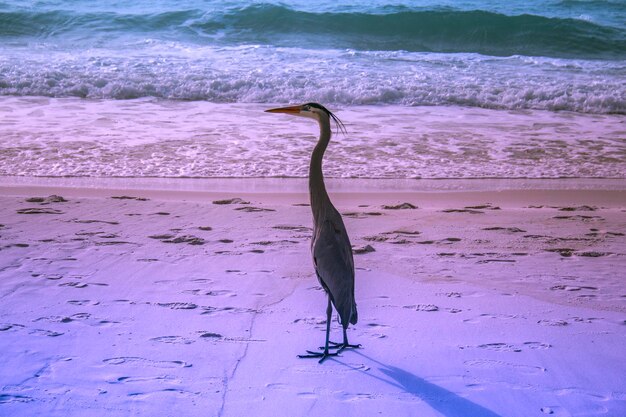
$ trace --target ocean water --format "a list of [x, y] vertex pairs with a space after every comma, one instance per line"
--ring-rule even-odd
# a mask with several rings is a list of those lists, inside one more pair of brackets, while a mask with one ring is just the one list
[[305, 2], [201, 1], [127, 1], [46, 0], [42, 1], [0, 1], [0, 95], [128, 99], [144, 97], [221, 102], [258, 102], [275, 103], [308, 100], [334, 104], [460, 105], [493, 108], [567, 110], [592, 113], [626, 113], [626, 1], [523, 0], [502, 2], [493, 0], [366, 2], [325, 1]]
[[[272, 128], [257, 128], [257, 112], [270, 105], [318, 101], [337, 111], [351, 126], [350, 136], [360, 144], [349, 152], [337, 144], [339, 168], [330, 167], [330, 176], [379, 178], [506, 177], [624, 177], [626, 94], [626, 2], [619, 0], [563, 0], [355, 1], [275, 2], [190, 0], [124, 1], [53, 0], [0, 2], [0, 175], [47, 176], [182, 176], [193, 177], [306, 176], [306, 164], [277, 156], [275, 149], [283, 149], [284, 155], [304, 155], [308, 150], [289, 133], [273, 136]], [[427, 111], [415, 110], [424, 107], [458, 109], [445, 115], [467, 119], [452, 130]], [[545, 143], [527, 135], [535, 117], [556, 125]], [[193, 103], [220, 104], [205, 119], [188, 116]], [[127, 106], [136, 117], [154, 121], [161, 129], [140, 129], [119, 109]], [[236, 138], [251, 138], [259, 129], [273, 145], [265, 147], [250, 139], [251, 149]], [[471, 110], [484, 111], [478, 119], [499, 126], [489, 131], [471, 121]], [[480, 157], [464, 158], [460, 147], [475, 150]], [[268, 123], [280, 124], [301, 123], [277, 118]], [[238, 157], [252, 149], [258, 152], [247, 160]], [[521, 125], [521, 113], [528, 115], [530, 127]], [[222, 159], [201, 153], [214, 148]], [[171, 131], [159, 121], [182, 125]], [[429, 137], [419, 127], [425, 125], [432, 127]], [[180, 155], [160, 166], [160, 159]], [[377, 161], [364, 168], [363, 158]], [[389, 117], [393, 113], [405, 114], [405, 119]], [[434, 145], [420, 148], [420, 139]], [[151, 145], [149, 154], [137, 147]], [[219, 131], [211, 144], [203, 142]], [[362, 128], [367, 124], [380, 134]], [[145, 108], [157, 113], [142, 115]], [[258, 163], [270, 160], [269, 168]]]

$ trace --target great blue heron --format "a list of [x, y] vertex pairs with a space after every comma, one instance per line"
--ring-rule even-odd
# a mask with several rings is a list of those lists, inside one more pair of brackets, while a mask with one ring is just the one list
[[[354, 265], [351, 244], [341, 216], [331, 202], [325, 187], [322, 170], [322, 159], [331, 137], [331, 118], [345, 134], [345, 126], [334, 114], [318, 103], [308, 103], [301, 105], [265, 110], [271, 113], [282, 113], [311, 118], [318, 121], [320, 128], [320, 137], [311, 157], [309, 173], [309, 188], [314, 227], [311, 248], [316, 273], [319, 281], [328, 296], [325, 346], [322, 352], [307, 351], [307, 355], [299, 355], [300, 358], [320, 358], [320, 363], [330, 356], [336, 356], [347, 348], [357, 348], [361, 346], [349, 344], [347, 336], [348, 323], [356, 324], [358, 319], [354, 293]], [[333, 305], [337, 311], [343, 328], [343, 343], [329, 342], [330, 325]], [[331, 353], [328, 349], [338, 349]]]

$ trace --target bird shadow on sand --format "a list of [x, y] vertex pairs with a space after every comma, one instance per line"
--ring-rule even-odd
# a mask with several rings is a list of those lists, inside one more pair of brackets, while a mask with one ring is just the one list
[[[356, 350], [355, 352], [372, 362], [380, 366], [378, 370], [389, 378], [380, 377], [372, 374], [361, 369], [353, 368], [364, 374], [400, 389], [418, 398], [426, 403], [436, 411], [447, 417], [501, 417], [500, 415], [484, 407], [458, 395], [442, 387], [427, 381], [407, 371], [394, 366], [384, 364]], [[346, 366], [350, 367], [352, 366], [342, 363]]]

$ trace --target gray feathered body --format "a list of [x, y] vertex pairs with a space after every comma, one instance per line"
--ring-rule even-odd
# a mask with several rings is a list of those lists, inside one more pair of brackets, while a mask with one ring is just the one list
[[354, 294], [354, 267], [353, 256], [350, 241], [341, 217], [336, 208], [330, 205], [321, 216], [315, 220], [311, 249], [316, 272], [319, 282], [328, 294], [339, 315], [342, 326], [346, 328], [348, 323], [357, 324], [358, 317]]
[[316, 272], [319, 282], [328, 294], [339, 316], [342, 327], [347, 328], [348, 323], [357, 324], [358, 317], [354, 294], [354, 264], [351, 244], [344, 224], [341, 215], [332, 204], [326, 191], [321, 168], [322, 158], [331, 136], [329, 119], [320, 120], [320, 139], [313, 152], [309, 175], [309, 186], [314, 227], [311, 249]]

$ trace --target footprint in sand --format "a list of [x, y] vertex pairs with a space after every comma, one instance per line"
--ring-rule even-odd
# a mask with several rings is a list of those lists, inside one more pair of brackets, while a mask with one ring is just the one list
[[98, 246], [108, 246], [123, 245], [127, 244], [134, 245], [139, 245], [138, 243], [123, 241], [103, 241], [101, 242], [96, 242], [95, 245]]
[[126, 304], [135, 305], [136, 303], [136, 302], [126, 299], [116, 299], [112, 301], [112, 302], [116, 304]]
[[242, 200], [241, 198], [230, 198], [232, 199], [217, 200], [212, 202], [213, 204], [220, 205], [239, 204], [250, 204], [250, 202]]
[[169, 308], [175, 310], [192, 310], [198, 308], [198, 305], [194, 304], [195, 303], [175, 302], [171, 302], [169, 303], [157, 303], [158, 306]]
[[412, 230], [398, 229], [400, 230], [396, 230], [389, 232], [384, 233], [387, 234], [397, 234], [413, 236], [419, 235], [422, 233], [419, 231]]
[[207, 296], [230, 297], [235, 297], [238, 295], [234, 292], [229, 290], [215, 290], [207, 291], [203, 289], [193, 289], [189, 290], [183, 290], [182, 292], [186, 294], [199, 295]]
[[375, 252], [375, 249], [370, 245], [364, 245], [366, 246], [353, 247], [353, 253], [356, 254], [363, 254], [368, 253]]
[[265, 384], [265, 386], [266, 388], [271, 389], [285, 391], [291, 389], [291, 386], [287, 384], [281, 383], [269, 383]]
[[574, 212], [575, 211], [596, 211], [598, 208], [594, 206], [582, 205], [583, 206], [566, 207], [562, 207], [558, 208], [558, 211]]
[[196, 396], [200, 395], [200, 392], [193, 392], [175, 388], [166, 388], [164, 389], [157, 390], [146, 392], [136, 392], [128, 393], [127, 396], [136, 399], [149, 399], [153, 394], [164, 393], [168, 393], [175, 394], [187, 397], [191, 395]]
[[186, 362], [177, 360], [173, 361], [166, 361], [152, 360], [140, 357], [116, 357], [112, 358], [104, 359], [103, 362], [108, 365], [134, 365], [142, 367], [147, 366], [166, 369], [177, 368], [185, 368], [193, 366]]
[[267, 208], [263, 208], [250, 206], [245, 206], [247, 207], [239, 207], [234, 209], [238, 211], [249, 212], [274, 212], [277, 210]]
[[375, 235], [371, 236], [367, 236], [362, 238], [367, 241], [380, 242], [385, 242], [391, 239], [391, 237], [389, 236], [378, 235]]
[[69, 282], [65, 283], [58, 284], [60, 285], [58, 286], [67, 286], [80, 289], [85, 288], [91, 285], [96, 286], [109, 286], [109, 284], [103, 283], [99, 283], [93, 282], [88, 284], [83, 282]]
[[59, 286], [66, 287], [71, 287], [75, 288], [80, 289], [88, 287], [88, 284], [83, 282], [65, 282], [67, 283], [63, 283], [59, 284]]
[[302, 233], [311, 232], [312, 228], [304, 226], [296, 225], [277, 225], [272, 227], [275, 229], [293, 231]]
[[[558, 396], [568, 396], [575, 395], [579, 396], [584, 397], [588, 400], [593, 400], [603, 402], [613, 399], [622, 401], [626, 399], [626, 394], [622, 392], [613, 392], [612, 394], [606, 395], [600, 393], [588, 391], [583, 389], [577, 388], [562, 388], [553, 390], [552, 393]], [[603, 410], [596, 414], [606, 414], [606, 410], [603, 406]]]
[[544, 373], [548, 370], [544, 367], [528, 365], [518, 364], [503, 361], [488, 359], [473, 359], [464, 361], [464, 364], [475, 368], [482, 369], [496, 370], [501, 368], [512, 369], [517, 372], [529, 375], [536, 375]]
[[254, 339], [243, 337], [224, 337], [220, 338], [216, 338], [212, 340], [216, 342], [233, 343], [243, 344], [254, 343], [263, 343], [268, 341], [265, 339]]
[[407, 202], [396, 205], [383, 205], [382, 208], [386, 210], [394, 210], [413, 209], [417, 209], [418, 207], [410, 203]]
[[12, 323], [13, 324], [5, 323], [0, 323], [0, 331], [15, 331], [20, 330], [25, 328], [25, 326], [20, 324], [16, 324]]
[[249, 308], [233, 307], [229, 306], [220, 308], [216, 307], [205, 306], [201, 308], [203, 309], [202, 315], [208, 315], [222, 313], [258, 313], [258, 310]]
[[39, 203], [42, 205], [44, 205], [52, 203], [57, 203], [68, 202], [68, 200], [67, 200], [61, 196], [57, 195], [51, 195], [47, 197], [32, 197], [25, 200], [26, 202], [33, 203]]
[[78, 313], [71, 316], [47, 316], [38, 318], [32, 321], [36, 322], [41, 321], [61, 323], [70, 323], [74, 321], [77, 321], [89, 319], [92, 316], [88, 313]]
[[569, 324], [566, 320], [550, 319], [544, 319], [537, 321], [538, 324], [546, 326], [552, 326], [559, 327], [566, 326]]
[[473, 324], [482, 323], [484, 319], [488, 319], [509, 320], [513, 319], [524, 318], [517, 315], [499, 314], [483, 313], [476, 317], [463, 320], [463, 322]]
[[161, 375], [157, 376], [153, 376], [137, 377], [125, 376], [119, 377], [111, 381], [106, 381], [110, 384], [130, 383], [137, 382], [142, 382], [142, 383], [154, 381], [162, 381], [180, 383], [180, 379], [173, 376], [167, 375]]
[[30, 397], [22, 395], [12, 394], [0, 394], [0, 404], [22, 403], [26, 403], [29, 402], [34, 401], [34, 399]]
[[544, 251], [549, 252], [557, 253], [561, 255], [563, 257], [571, 257], [574, 251], [574, 249], [568, 248], [555, 248], [553, 249], [544, 249]]
[[385, 232], [378, 235], [366, 236], [362, 238], [367, 241], [380, 242], [384, 242], [392, 244], [406, 244], [419, 243], [409, 239], [422, 233], [418, 231], [413, 231], [398, 230], [390, 232]]
[[346, 217], [358, 219], [361, 219], [373, 216], [382, 216], [383, 214], [384, 213], [376, 212], [346, 212], [341, 214]]
[[100, 302], [98, 301], [93, 301], [91, 300], [85, 299], [83, 300], [68, 300], [67, 303], [73, 305], [80, 306], [84, 306], [88, 305], [95, 306], [100, 304]]
[[170, 344], [190, 344], [195, 342], [196, 341], [190, 339], [179, 336], [159, 336], [161, 337], [157, 337], [149, 339], [151, 341]]
[[284, 240], [270, 241], [263, 241], [251, 242], [251, 245], [255, 245], [268, 246], [273, 245], [292, 244], [296, 244], [300, 242], [298, 242], [293, 240], [289, 240], [283, 239]]
[[437, 243], [442, 244], [450, 244], [458, 242], [462, 241], [461, 240], [460, 238], [452, 237], [447, 237], [449, 238], [445, 238], [438, 241]]
[[462, 297], [462, 293], [456, 292], [449, 292], [445, 293], [437, 293], [436, 295], [440, 296], [444, 296], [448, 298], [460, 298]]
[[168, 239], [162, 240], [162, 242], [167, 243], [185, 243], [191, 245], [203, 245], [207, 242], [202, 238], [191, 235], [182, 235], [184, 236], [179, 236], [172, 239]]
[[500, 227], [496, 226], [494, 227], [490, 227], [484, 228], [481, 230], [490, 231], [505, 231], [511, 233], [522, 233], [527, 231], [516, 227]]
[[447, 209], [441, 210], [441, 212], [448, 213], [457, 213], [478, 214], [484, 214], [485, 212], [481, 210], [501, 210], [501, 208], [496, 206], [492, 206], [491, 204], [481, 204], [483, 205], [466, 206], [461, 209]]
[[613, 255], [613, 253], [609, 252], [603, 252], [590, 251], [586, 252], [578, 252], [574, 253], [574, 255], [582, 257], [601, 257]]
[[123, 195], [121, 196], [113, 196], [111, 197], [112, 199], [125, 200], [147, 201], [149, 200], [148, 198], [131, 196]]
[[55, 337], [61, 336], [65, 333], [58, 332], [42, 329], [34, 329], [30, 331], [29, 330], [29, 334], [40, 336]]
[[[50, 280], [59, 280], [63, 278], [64, 276], [61, 274], [47, 274], [43, 275], [43, 278]], [[40, 276], [38, 273], [37, 276]]]
[[485, 260], [480, 260], [475, 263], [479, 264], [496, 263], [515, 263], [516, 261], [517, 260], [509, 259], [483, 259]]
[[222, 339], [223, 337], [221, 334], [212, 332], [200, 331], [202, 332], [198, 332], [200, 338], [211, 339]]
[[375, 398], [375, 395], [371, 394], [361, 393], [341, 393], [340, 395], [340, 399], [344, 401], [351, 402], [365, 400], [371, 400]]
[[157, 235], [152, 235], [148, 236], [149, 238], [159, 240], [169, 239], [173, 239], [175, 236], [176, 235], [168, 234], [161, 234]]
[[441, 210], [441, 212], [446, 213], [459, 213], [478, 214], [484, 214], [484, 211], [477, 210], [473, 209], [466, 208], [464, 209], [447, 209]]
[[185, 235], [177, 236], [170, 234], [160, 234], [158, 235], [154, 235], [148, 236], [149, 238], [159, 240], [164, 243], [175, 243], [173, 244], [185, 243], [191, 245], [203, 245], [207, 242], [202, 238], [191, 235]]
[[372, 322], [367, 324], [368, 327], [377, 328], [381, 328], [390, 327], [387, 325], [381, 324]]
[[[369, 323], [366, 325], [370, 328], [375, 329], [381, 331], [385, 328], [390, 327], [387, 325], [376, 323]], [[381, 339], [387, 338], [386, 334], [379, 332], [375, 332], [377, 333], [370, 333], [370, 337]]]
[[[591, 324], [598, 320], [601, 320], [601, 318], [593, 318], [595, 317], [584, 318], [576, 316], [572, 318], [575, 322], [582, 323]], [[626, 320], [622, 323], [626, 325]]]
[[63, 214], [64, 212], [60, 210], [56, 209], [48, 208], [25, 208], [23, 209], [18, 209], [17, 212], [19, 214]]
[[579, 286], [560, 284], [561, 285], [557, 285], [550, 287], [550, 290], [556, 290], [573, 291], [590, 290], [594, 291], [599, 289], [597, 287], [589, 286]]
[[247, 272], [239, 270], [233, 269], [229, 269], [225, 270], [226, 273], [230, 273], [238, 275], [247, 275]]
[[301, 323], [303, 324], [316, 326], [325, 325], [326, 321], [327, 320], [317, 317], [307, 317], [305, 318], [299, 318], [294, 320], [293, 323]]
[[85, 220], [83, 220], [73, 219], [72, 222], [84, 224], [100, 223], [112, 225], [119, 225], [119, 222], [115, 221], [94, 220], [93, 219]]
[[214, 280], [206, 278], [193, 278], [195, 279], [191, 279], [191, 282], [197, 283], [201, 283], [206, 284], [213, 283], [214, 281]]
[[565, 215], [563, 216], [556, 216], [552, 217], [555, 219], [564, 220], [580, 220], [584, 222], [595, 220], [605, 220], [600, 216], [576, 215]]
[[491, 343], [483, 344], [475, 346], [459, 346], [460, 349], [471, 348], [475, 348], [488, 350], [500, 352], [514, 352], [516, 353], [521, 352], [525, 349], [530, 349], [534, 350], [539, 349], [547, 349], [553, 346], [547, 343], [535, 342], [525, 342], [520, 345], [518, 344], [513, 344], [498, 342], [495, 343]]
[[424, 312], [434, 312], [439, 311], [439, 307], [435, 305], [431, 304], [419, 304], [415, 305], [409, 305], [403, 306], [403, 308]]

